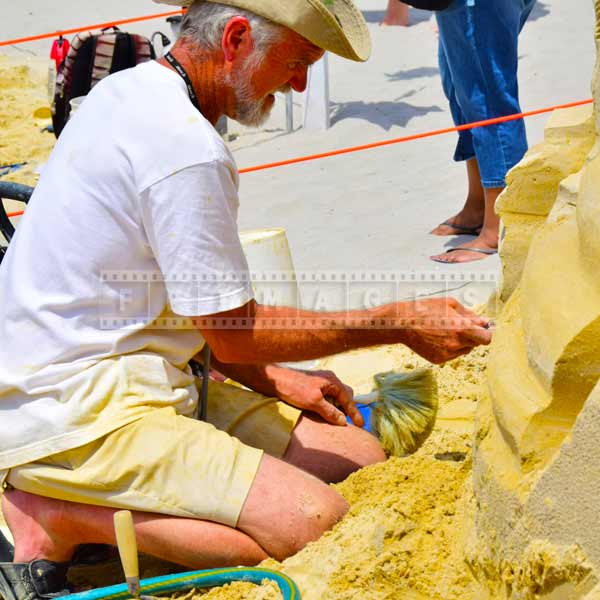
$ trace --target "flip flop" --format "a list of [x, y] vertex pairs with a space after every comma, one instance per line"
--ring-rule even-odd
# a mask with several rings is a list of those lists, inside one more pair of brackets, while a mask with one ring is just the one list
[[58, 598], [69, 594], [70, 592], [67, 588], [67, 577], [68, 563], [59, 563], [43, 560], [36, 560], [29, 563], [0, 563], [0, 595], [5, 600], [42, 600], [52, 598]]
[[448, 234], [451, 235], [469, 235], [478, 236], [484, 224], [474, 227], [469, 227], [453, 224], [447, 221], [443, 221], [439, 226], [446, 226], [451, 228], [459, 232], [455, 234]]
[[[459, 247], [452, 248], [446, 251], [444, 254], [449, 254], [456, 251], [462, 250], [487, 255], [495, 255], [499, 251], [490, 249], [474, 248], [458, 246]], [[445, 264], [462, 264], [460, 263], [454, 263], [434, 258], [431, 258], [433, 261]]]

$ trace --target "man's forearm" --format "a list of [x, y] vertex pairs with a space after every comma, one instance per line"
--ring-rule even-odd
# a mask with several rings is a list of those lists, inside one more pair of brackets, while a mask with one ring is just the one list
[[272, 364], [252, 364], [224, 363], [220, 361], [213, 355], [211, 362], [211, 366], [218, 371], [229, 378], [255, 391], [271, 397], [277, 397], [277, 392], [276, 381], [278, 372], [282, 369]]
[[271, 307], [255, 304], [246, 321], [238, 315], [232, 317], [226, 316], [216, 326], [220, 328], [211, 335], [210, 329], [205, 334], [215, 353], [222, 362], [230, 363], [259, 364], [308, 360], [357, 348], [381, 344], [402, 342], [406, 331], [397, 326], [402, 315], [398, 313], [398, 305], [383, 306], [371, 311], [357, 311], [322, 313], [283, 307]]
[[474, 314], [452, 298], [433, 298], [410, 302], [402, 302], [385, 305], [369, 311], [350, 311], [338, 313], [321, 313], [289, 308], [261, 306], [252, 301], [241, 308], [194, 320], [220, 361], [224, 363], [263, 364], [278, 362], [291, 362], [318, 358], [348, 350], [383, 344], [403, 343], [421, 356], [434, 363], [439, 364], [467, 353], [477, 345], [491, 343], [490, 319]]

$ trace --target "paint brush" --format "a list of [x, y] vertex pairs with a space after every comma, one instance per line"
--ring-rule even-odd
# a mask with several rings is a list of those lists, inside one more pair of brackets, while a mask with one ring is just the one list
[[390, 371], [374, 375], [375, 388], [371, 393], [355, 396], [354, 400], [365, 421], [364, 428], [377, 436], [388, 456], [403, 456], [415, 452], [425, 441], [433, 430], [438, 408], [438, 394], [436, 378], [431, 368], [425, 368], [409, 372]]
[[142, 600], [162, 600], [154, 596], [142, 595], [140, 593], [139, 568], [136, 536], [131, 512], [127, 510], [116, 511], [113, 517], [116, 540], [129, 592], [132, 597]]

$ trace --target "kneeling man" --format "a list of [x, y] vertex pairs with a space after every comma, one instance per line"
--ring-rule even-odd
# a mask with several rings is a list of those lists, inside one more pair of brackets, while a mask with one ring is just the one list
[[[2, 510], [15, 539], [14, 563], [0, 563], [0, 596], [30, 599], [64, 589], [66, 569], [78, 544], [115, 543], [111, 518], [116, 508], [133, 510], [140, 550], [192, 568], [255, 564], [269, 556], [283, 560], [333, 526], [348, 510], [344, 499], [327, 484], [386, 457], [376, 439], [364, 430], [350, 390], [332, 373], [286, 369], [275, 363], [312, 359], [346, 350], [386, 343], [404, 343], [434, 363], [448, 360], [491, 340], [485, 322], [451, 299], [386, 305], [371, 311], [328, 314], [259, 305], [252, 297], [247, 265], [237, 233], [238, 173], [233, 157], [213, 127], [222, 114], [247, 124], [260, 124], [272, 108], [275, 91], [305, 89], [308, 69], [327, 50], [353, 60], [366, 60], [370, 50], [369, 34], [361, 14], [349, 0], [226, 0], [222, 3], [196, 0], [184, 18], [181, 37], [168, 56], [110, 76], [97, 84], [61, 135], [0, 270], [0, 480], [4, 488]], [[198, 395], [188, 363], [207, 343], [213, 348], [215, 369], [249, 388], [280, 400], [261, 407], [245, 401], [215, 410], [206, 422], [195, 419]], [[244, 413], [255, 422], [236, 438], [231, 433]], [[346, 425], [347, 414], [357, 426]]]

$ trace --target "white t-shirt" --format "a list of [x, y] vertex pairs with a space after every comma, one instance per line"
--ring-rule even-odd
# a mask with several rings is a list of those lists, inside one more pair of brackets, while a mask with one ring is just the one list
[[176, 73], [153, 61], [108, 77], [93, 89], [66, 127], [56, 145], [0, 269], [0, 470], [84, 444], [138, 418], [156, 406], [172, 405], [181, 414], [192, 414], [198, 398], [185, 365], [204, 343], [199, 331], [184, 317], [208, 315], [245, 305], [252, 297], [247, 264], [237, 233], [238, 175], [234, 160], [219, 135], [190, 102], [185, 84]]

